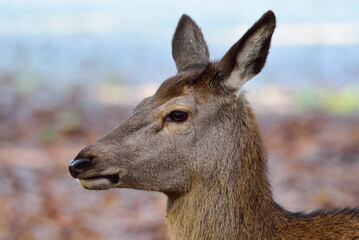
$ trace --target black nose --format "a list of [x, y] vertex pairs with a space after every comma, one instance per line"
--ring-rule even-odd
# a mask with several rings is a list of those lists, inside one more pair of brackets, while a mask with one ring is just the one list
[[77, 178], [79, 174], [84, 172], [90, 166], [91, 160], [92, 159], [73, 159], [69, 164], [69, 171], [72, 177]]

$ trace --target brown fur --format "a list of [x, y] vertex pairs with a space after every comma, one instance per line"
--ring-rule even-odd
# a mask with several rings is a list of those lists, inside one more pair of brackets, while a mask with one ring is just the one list
[[181, 72], [175, 76], [167, 80], [160, 86], [156, 92], [155, 97], [156, 98], [161, 100], [165, 102], [173, 98], [183, 95], [183, 91], [184, 87], [190, 85], [191, 82], [195, 81], [198, 77], [198, 75], [202, 73], [203, 69], [203, 66], [197, 66], [189, 71]]
[[209, 52], [201, 31], [192, 19], [188, 16], [184, 14], [179, 21], [178, 25], [175, 32], [172, 42], [172, 54], [179, 72], [184, 71], [194, 65], [205, 64], [209, 62]]
[[[112, 130], [98, 141], [82, 150], [75, 159], [91, 159], [91, 163], [85, 171], [73, 176], [79, 178], [83, 187], [90, 189], [129, 188], [163, 192], [168, 196], [167, 215], [168, 228], [171, 239], [304, 239], [359, 239], [359, 209], [347, 209], [332, 211], [320, 210], [310, 214], [291, 213], [283, 209], [273, 200], [267, 173], [267, 159], [256, 119], [243, 93], [237, 94], [243, 84], [261, 71], [265, 63], [275, 25], [275, 15], [269, 11], [237, 42], [219, 62], [208, 63], [209, 54], [201, 32], [196, 24], [187, 16], [182, 17], [173, 40], [174, 56], [179, 73], [162, 84], [154, 96], [144, 99], [134, 110], [134, 114], [125, 122]], [[177, 110], [185, 111], [189, 117], [183, 122], [172, 122], [168, 117], [171, 112]], [[118, 181], [109, 181], [114, 174], [119, 177]]]

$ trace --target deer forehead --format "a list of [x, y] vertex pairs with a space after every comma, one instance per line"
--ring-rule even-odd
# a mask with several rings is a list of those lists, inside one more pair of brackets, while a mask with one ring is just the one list
[[155, 100], [162, 104], [176, 97], [185, 95], [188, 91], [190, 87], [196, 85], [196, 90], [200, 78], [201, 79], [204, 77], [208, 78], [208, 76], [203, 76], [203, 73], [206, 72], [209, 67], [206, 65], [202, 65], [200, 66], [196, 66], [186, 71], [181, 72], [163, 82], [156, 92], [154, 96]]
[[163, 82], [157, 90], [154, 96], [154, 100], [158, 102], [161, 105], [166, 102], [176, 97], [183, 95], [183, 91], [185, 86], [188, 86], [191, 81], [192, 77], [190, 73], [186, 72], [182, 72], [170, 78]]

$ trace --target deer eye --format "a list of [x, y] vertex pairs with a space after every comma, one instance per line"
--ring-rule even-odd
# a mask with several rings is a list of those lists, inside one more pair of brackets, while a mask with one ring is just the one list
[[168, 117], [170, 121], [172, 121], [181, 122], [186, 120], [188, 116], [186, 112], [178, 110], [175, 110], [170, 113]]

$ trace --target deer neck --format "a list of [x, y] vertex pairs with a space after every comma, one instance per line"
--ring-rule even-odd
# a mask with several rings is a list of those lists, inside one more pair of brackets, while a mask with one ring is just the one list
[[[286, 215], [273, 200], [267, 175], [266, 155], [261, 143], [261, 139], [257, 125], [253, 115], [250, 114], [249, 119], [242, 119], [243, 123], [239, 125], [244, 129], [239, 130], [242, 137], [238, 137], [238, 144], [237, 151], [230, 156], [234, 159], [218, 159], [222, 164], [225, 162], [236, 162], [231, 168], [223, 168], [223, 171], [212, 176], [204, 182], [199, 181], [193, 183], [190, 191], [183, 195], [179, 196], [174, 196], [168, 195], [167, 220], [170, 235], [172, 239], [247, 239], [256, 235], [259, 239], [263, 238], [273, 237], [277, 227], [275, 223], [278, 222], [278, 218], [282, 218]], [[243, 138], [243, 133], [248, 134]]]

